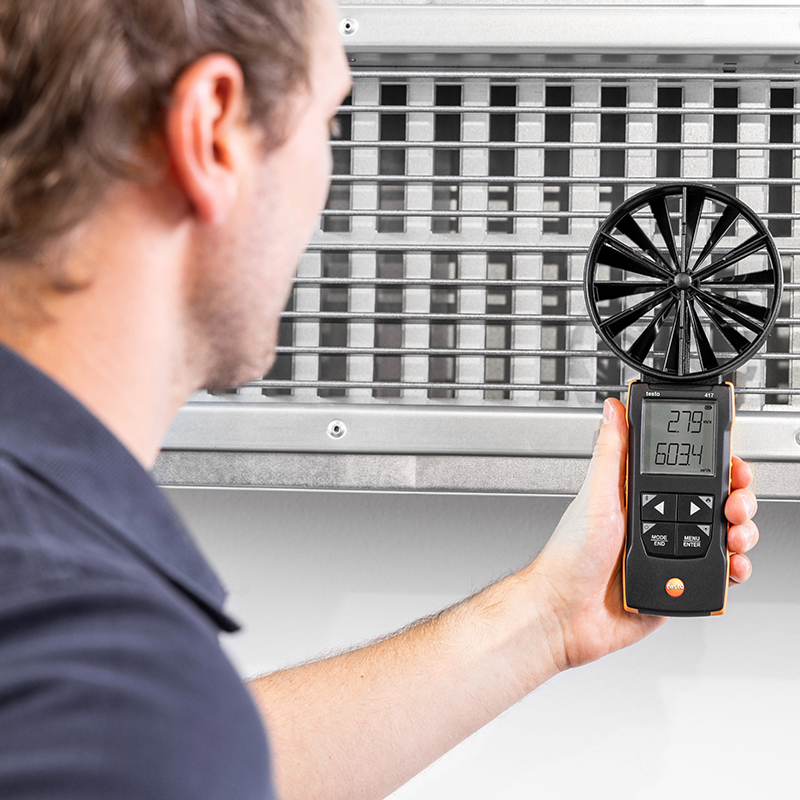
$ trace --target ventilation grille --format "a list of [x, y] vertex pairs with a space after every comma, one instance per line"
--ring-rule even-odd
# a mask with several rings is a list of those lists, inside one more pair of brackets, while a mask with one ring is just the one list
[[235, 392], [250, 401], [562, 406], [593, 406], [609, 395], [618, 396], [636, 374], [603, 349], [587, 316], [582, 285], [585, 253], [600, 221], [625, 199], [649, 186], [685, 181], [706, 182], [740, 198], [766, 220], [781, 255], [786, 283], [782, 308], [767, 346], [734, 376], [740, 409], [800, 407], [800, 232], [798, 218], [796, 81], [769, 74], [738, 75], [515, 71], [491, 72], [386, 70], [355, 72], [353, 92], [339, 112], [340, 138], [334, 142], [334, 179], [320, 227], [301, 262], [292, 297], [281, 322], [278, 358], [268, 377]]

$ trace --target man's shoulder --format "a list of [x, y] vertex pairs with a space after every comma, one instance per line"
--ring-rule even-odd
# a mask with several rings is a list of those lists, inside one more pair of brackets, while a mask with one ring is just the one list
[[263, 726], [248, 692], [218, 644], [219, 628], [203, 609], [143, 551], [139, 551], [87, 507], [12, 458], [0, 456], [0, 768], [0, 797], [93, 800], [97, 798], [224, 798], [228, 800], [270, 797], [269, 767]]
[[95, 575], [111, 576], [133, 570], [144, 577], [147, 571], [131, 557], [130, 552], [85, 509], [15, 460], [0, 453], [0, 606], [9, 598], [37, 586], [59, 581], [88, 581]]
[[[3, 681], [2, 662], [14, 657], [15, 647], [37, 643], [38, 652], [63, 647], [76, 657], [99, 657], [113, 649], [125, 655], [124, 668], [131, 673], [139, 663], [138, 656], [150, 652], [155, 657], [148, 668], [170, 671], [177, 661], [189, 661], [219, 653], [219, 627], [181, 587], [172, 583], [147, 556], [134, 550], [100, 520], [21, 467], [0, 457], [0, 687]], [[220, 659], [229, 668], [227, 658]]]
[[176, 606], [143, 594], [136, 585], [95, 578], [80, 586], [65, 580], [40, 587], [37, 596], [0, 609], [0, 792], [0, 796], [74, 798], [241, 798], [269, 796], [268, 764], [264, 731], [247, 692], [209, 630], [194, 629]]

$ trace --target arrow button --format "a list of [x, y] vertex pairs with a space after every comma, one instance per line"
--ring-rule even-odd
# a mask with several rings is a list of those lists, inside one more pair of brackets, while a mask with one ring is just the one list
[[656, 494], [642, 493], [640, 502], [641, 512], [641, 518], [644, 521], [657, 522], [672, 522], [676, 520], [677, 496], [673, 494]]
[[713, 496], [701, 495], [682, 494], [677, 496], [677, 520], [680, 522], [689, 522], [701, 524], [711, 524], [714, 520], [714, 501]]

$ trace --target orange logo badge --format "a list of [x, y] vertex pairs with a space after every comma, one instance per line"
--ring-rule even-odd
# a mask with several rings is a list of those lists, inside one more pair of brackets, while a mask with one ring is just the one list
[[678, 578], [671, 578], [666, 584], [666, 592], [672, 597], [679, 597], [684, 591], [685, 587], [683, 581]]

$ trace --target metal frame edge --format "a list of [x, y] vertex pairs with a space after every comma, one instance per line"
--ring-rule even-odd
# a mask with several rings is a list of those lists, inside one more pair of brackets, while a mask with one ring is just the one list
[[340, 6], [340, 31], [347, 50], [353, 54], [372, 52], [388, 53], [476, 51], [498, 53], [552, 52], [649, 53], [677, 51], [685, 53], [800, 54], [800, 8], [793, 6], [704, 5], [700, 6], [588, 5], [365, 5], [347, 4]]

